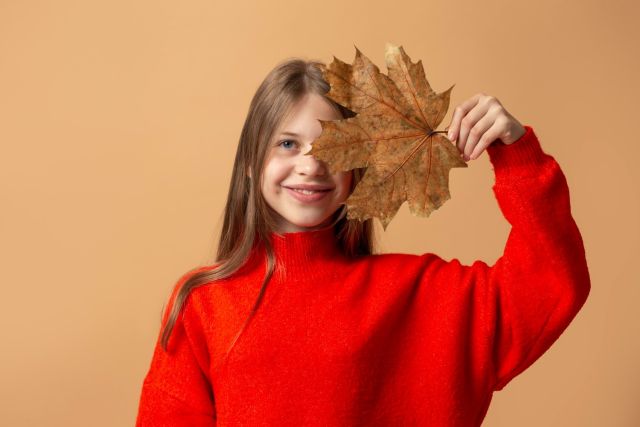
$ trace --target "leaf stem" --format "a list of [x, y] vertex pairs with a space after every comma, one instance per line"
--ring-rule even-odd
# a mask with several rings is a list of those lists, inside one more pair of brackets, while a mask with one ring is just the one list
[[445, 130], [440, 130], [442, 131], [432, 131], [426, 136], [429, 137], [434, 134], [442, 133], [446, 133], [449, 131]]

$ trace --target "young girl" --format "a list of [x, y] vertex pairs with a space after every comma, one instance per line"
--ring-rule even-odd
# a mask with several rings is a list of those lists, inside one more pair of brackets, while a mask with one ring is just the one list
[[306, 154], [322, 129], [319, 121], [348, 118], [356, 114], [326, 98], [330, 86], [323, 80], [319, 62], [294, 59], [281, 63], [263, 81], [252, 101], [237, 150], [215, 264], [194, 269], [178, 280], [163, 316], [161, 330], [140, 397], [136, 426], [479, 426], [485, 416], [494, 391], [500, 390], [541, 356], [564, 331], [585, 302], [591, 286], [582, 239], [571, 213], [567, 181], [555, 159], [543, 151], [532, 127], [521, 125], [495, 98], [481, 93], [456, 106], [448, 135], [466, 160], [477, 158], [486, 148], [495, 173], [493, 190], [503, 214], [512, 226], [502, 257], [492, 266], [478, 260], [469, 266], [431, 254], [374, 254], [372, 221], [347, 220], [345, 201], [365, 172], [359, 169], [331, 174], [327, 165]]

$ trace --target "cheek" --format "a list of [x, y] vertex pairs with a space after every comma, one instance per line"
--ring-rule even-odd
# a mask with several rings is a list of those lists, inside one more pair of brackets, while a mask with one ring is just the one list
[[263, 188], [273, 189], [277, 190], [281, 184], [289, 174], [288, 167], [286, 163], [281, 161], [276, 158], [271, 158], [265, 165], [263, 171]]
[[350, 192], [353, 179], [353, 173], [345, 173], [337, 177], [336, 181], [339, 182], [341, 197], [341, 199], [346, 199], [350, 195], [351, 191]]

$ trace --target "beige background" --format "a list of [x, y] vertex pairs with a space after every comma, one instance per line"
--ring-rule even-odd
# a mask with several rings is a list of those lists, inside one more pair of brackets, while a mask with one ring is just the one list
[[[564, 335], [539, 361], [495, 395], [484, 426], [640, 426], [640, 340], [638, 263], [640, 214], [638, 122], [638, 7], [630, 1], [379, 1], [268, 2], [165, 1], [0, 1], [0, 255], [2, 262], [0, 424], [6, 426], [126, 426], [134, 423], [142, 379], [149, 365], [163, 303], [179, 274], [213, 259], [236, 145], [251, 97], [266, 73], [278, 62], [293, 55], [330, 62], [332, 55], [351, 63], [356, 46], [384, 70], [384, 43], [402, 44], [413, 60], [422, 59], [430, 83], [439, 92], [455, 83], [450, 110], [441, 127], [448, 125], [453, 107], [480, 91], [493, 95], [521, 122], [533, 126], [545, 151], [557, 158], [569, 182], [573, 214], [585, 241], [593, 288], [588, 302]], [[486, 152], [468, 168], [450, 172], [452, 199], [428, 219], [410, 217], [406, 203], [381, 239], [383, 251], [432, 252], [468, 263], [480, 258], [492, 264], [502, 253], [509, 229], [492, 193], [493, 174]]]

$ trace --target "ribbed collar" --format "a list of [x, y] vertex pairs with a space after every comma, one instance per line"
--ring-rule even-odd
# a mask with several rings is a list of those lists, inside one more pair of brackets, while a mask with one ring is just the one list
[[[324, 228], [310, 231], [304, 231], [279, 234], [272, 232], [268, 235], [272, 242], [276, 260], [276, 268], [274, 273], [279, 279], [296, 281], [325, 276], [334, 276], [338, 267], [346, 262], [346, 258], [343, 254], [333, 226], [329, 226]], [[260, 256], [264, 260], [264, 251], [260, 249]]]

